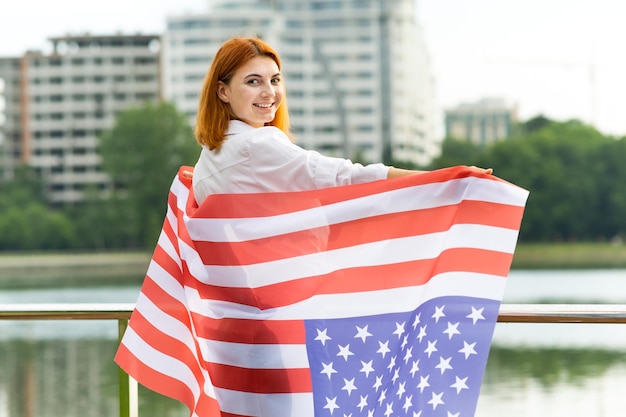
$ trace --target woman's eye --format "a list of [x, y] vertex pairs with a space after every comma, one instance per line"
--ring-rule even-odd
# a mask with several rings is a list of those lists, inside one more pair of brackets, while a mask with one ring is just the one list
[[272, 78], [272, 83], [275, 84], [280, 84], [281, 80], [280, 78], [274, 78], [273, 80]]
[[259, 83], [259, 80], [255, 79], [250, 79], [249, 81], [248, 79], [248, 84], [253, 85], [255, 85]]

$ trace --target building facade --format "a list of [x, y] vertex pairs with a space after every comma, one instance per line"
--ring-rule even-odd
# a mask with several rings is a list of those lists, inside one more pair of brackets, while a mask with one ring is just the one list
[[467, 140], [478, 145], [487, 145], [510, 137], [518, 120], [516, 106], [508, 104], [503, 99], [483, 99], [474, 103], [464, 103], [452, 109], [446, 110], [445, 115], [445, 120], [446, 136], [457, 139]]
[[405, 161], [417, 164], [426, 164], [439, 152], [440, 146], [435, 136], [433, 86], [429, 58], [415, 18], [414, 0], [239, 0], [218, 2], [204, 14], [169, 17], [163, 43], [163, 95], [188, 115], [193, 124], [197, 108], [198, 94], [213, 57], [220, 45], [233, 36], [259, 36], [275, 47], [281, 56], [293, 131], [297, 143], [306, 148], [319, 150], [328, 155], [341, 156], [369, 162], [378, 161]]
[[160, 98], [160, 56], [158, 35], [131, 35], [94, 36], [87, 35], [50, 38], [54, 49], [47, 56], [39, 52], [26, 52], [24, 56], [0, 68], [0, 78], [5, 80], [5, 99], [9, 101], [4, 129], [6, 152], [10, 153], [12, 161], [4, 165], [5, 178], [9, 178], [17, 163], [24, 163], [34, 168], [44, 182], [48, 200], [54, 204], [66, 204], [84, 200], [84, 190], [90, 187], [105, 191], [109, 186], [109, 178], [102, 169], [98, 148], [98, 138], [101, 132], [113, 127], [115, 115], [130, 107]]
[[12, 179], [21, 159], [21, 121], [20, 117], [21, 91], [21, 72], [22, 58], [0, 58], [0, 181]]

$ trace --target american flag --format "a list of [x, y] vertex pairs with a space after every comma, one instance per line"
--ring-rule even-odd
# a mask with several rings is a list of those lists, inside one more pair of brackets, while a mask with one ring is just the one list
[[193, 417], [358, 417], [432, 416], [467, 417], [474, 415], [482, 378], [528, 192], [497, 177], [481, 174], [461, 166], [398, 179], [314, 191], [210, 196], [198, 208], [189, 181], [180, 172], [171, 186], [165, 222], [131, 319], [114, 360], [143, 385], [187, 404]]

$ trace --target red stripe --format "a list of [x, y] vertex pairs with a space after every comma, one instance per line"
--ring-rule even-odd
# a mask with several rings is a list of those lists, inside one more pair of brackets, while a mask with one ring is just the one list
[[280, 307], [296, 303], [317, 294], [332, 294], [384, 290], [426, 284], [432, 276], [443, 273], [461, 271], [507, 277], [513, 254], [470, 248], [453, 248], [445, 251], [437, 258], [390, 264], [342, 269], [327, 274], [307, 277], [256, 288], [235, 288], [196, 283], [196, 288], [200, 293], [201, 298], [214, 299], [257, 307], [263, 310]]
[[192, 313], [192, 317], [198, 337], [219, 341], [248, 344], [304, 344], [306, 339], [304, 324], [301, 320], [256, 320], [229, 318], [214, 319], [196, 313]]
[[326, 188], [322, 191], [318, 190], [284, 193], [272, 193], [254, 194], [237, 194], [236, 201], [232, 199], [232, 195], [210, 195], [195, 213], [195, 217], [220, 218], [264, 217], [293, 212], [363, 197], [384, 192], [421, 185], [471, 177], [481, 178], [499, 182], [504, 182], [496, 177], [478, 173], [467, 168], [460, 166], [433, 171], [418, 175], [411, 175], [391, 180], [370, 182], [363, 184]]
[[146, 365], [138, 358], [122, 343], [119, 347], [115, 357], [115, 362], [127, 372], [131, 376], [148, 388], [161, 394], [177, 400], [183, 403], [192, 411], [195, 407], [195, 399], [192, 392], [186, 384], [176, 379], [156, 371], [152, 368]]
[[134, 311], [133, 318], [132, 327], [139, 336], [149, 345], [163, 354], [177, 359], [184, 363], [192, 372], [199, 386], [202, 387], [205, 381], [198, 358], [189, 348], [186, 344], [182, 343], [180, 340], [162, 332], [137, 310]]
[[406, 212], [393, 213], [336, 224], [328, 227], [318, 228], [243, 242], [221, 242], [195, 241], [194, 243], [205, 265], [249, 265], [344, 248], [360, 244], [447, 231], [453, 224], [479, 224], [517, 230], [522, 208], [513, 206], [475, 201], [464, 201], [457, 205]]
[[172, 398], [184, 404], [191, 410], [195, 409], [196, 415], [206, 417], [218, 417], [222, 416], [216, 399], [209, 396], [202, 392], [197, 402], [197, 404], [192, 392], [186, 384], [177, 379], [156, 371], [152, 368], [146, 365], [138, 358], [123, 344], [121, 343], [115, 357], [115, 362], [131, 376], [146, 387], [165, 396]]
[[312, 392], [312, 383], [309, 369], [252, 369], [226, 365], [211, 363], [208, 365], [214, 387], [217, 387], [237, 391], [264, 394], [297, 393], [308, 393]]

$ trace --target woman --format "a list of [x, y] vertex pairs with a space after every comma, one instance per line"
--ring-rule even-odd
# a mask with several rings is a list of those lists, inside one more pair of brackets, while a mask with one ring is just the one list
[[363, 165], [353, 163], [349, 160], [324, 156], [314, 151], [307, 151], [293, 144], [289, 137], [289, 119], [279, 55], [268, 45], [257, 38], [235, 38], [226, 42], [217, 53], [202, 87], [195, 131], [196, 138], [203, 148], [193, 174], [193, 187], [199, 205], [209, 194], [290, 191], [306, 190], [386, 179], [422, 172], [400, 169], [379, 164]]

